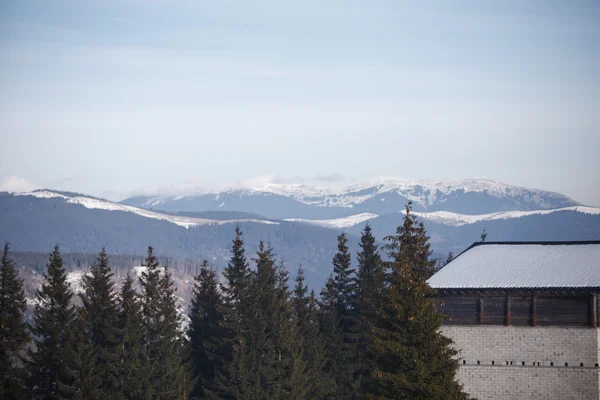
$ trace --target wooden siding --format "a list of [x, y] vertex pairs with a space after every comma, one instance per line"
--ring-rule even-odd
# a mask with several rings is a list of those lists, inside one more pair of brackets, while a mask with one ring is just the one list
[[593, 326], [600, 325], [597, 308], [594, 306], [598, 300], [594, 293], [543, 291], [521, 291], [515, 292], [496, 290], [491, 292], [481, 291], [459, 291], [455, 292], [447, 291], [438, 295], [438, 311], [444, 315], [444, 324], [488, 325], [545, 326]]

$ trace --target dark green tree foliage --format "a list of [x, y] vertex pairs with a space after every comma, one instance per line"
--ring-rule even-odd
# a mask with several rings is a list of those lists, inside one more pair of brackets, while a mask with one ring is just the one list
[[482, 232], [480, 236], [480, 240], [482, 243], [486, 241], [488, 234], [486, 230], [486, 229], [485, 225], [482, 230]]
[[225, 356], [220, 345], [220, 339], [224, 336], [222, 305], [222, 299], [219, 290], [215, 271], [208, 264], [206, 259], [201, 266], [200, 274], [195, 277], [194, 291], [191, 301], [189, 333], [191, 352], [191, 368], [196, 379], [195, 386], [191, 396], [198, 398], [215, 397], [216, 393], [215, 378], [218, 371], [222, 371]]
[[319, 314], [319, 323], [321, 336], [324, 347], [323, 383], [322, 398], [334, 398], [336, 393], [335, 379], [337, 375], [337, 371], [339, 360], [337, 351], [341, 346], [340, 340], [341, 336], [338, 330], [338, 323], [339, 317], [337, 304], [338, 300], [337, 290], [333, 276], [331, 274], [320, 293]]
[[118, 329], [118, 302], [112, 279], [113, 274], [108, 263], [108, 257], [104, 248], [99, 254], [96, 262], [91, 268], [90, 274], [83, 277], [82, 284], [84, 291], [80, 296], [87, 320], [89, 339], [96, 349], [96, 365], [101, 381], [101, 386], [105, 393], [105, 398], [115, 397], [110, 394], [115, 393], [118, 386], [118, 372], [120, 360], [117, 347], [119, 334]]
[[302, 354], [306, 367], [305, 379], [307, 387], [306, 398], [310, 398], [315, 399], [321, 396], [325, 382], [322, 378], [322, 370], [325, 363], [323, 341], [320, 334], [318, 305], [314, 291], [308, 292], [308, 288], [304, 283], [304, 270], [300, 266], [296, 279], [296, 284], [293, 293], [292, 299], [299, 331], [299, 343], [301, 344]]
[[261, 241], [256, 260], [256, 271], [252, 273], [246, 296], [242, 297], [240, 303], [240, 336], [235, 339], [233, 351], [233, 360], [226, 373], [227, 380], [221, 382], [220, 389], [225, 396], [239, 400], [280, 399], [306, 399], [310, 389], [305, 358], [302, 351], [300, 333], [291, 300], [291, 294], [287, 285], [287, 271], [282, 267], [277, 267], [271, 249], [266, 247]]
[[9, 255], [9, 244], [6, 242], [0, 262], [0, 398], [9, 400], [25, 398], [25, 372], [20, 357], [20, 353], [29, 340], [27, 325], [24, 321], [24, 313], [26, 309], [26, 302], [23, 287], [23, 281], [19, 277], [13, 261]]
[[77, 309], [73, 322], [70, 327], [68, 344], [64, 353], [66, 369], [66, 373], [58, 380], [59, 398], [63, 399], [78, 400], [101, 400], [115, 397], [117, 394], [103, 387], [103, 372], [101, 367], [98, 363], [100, 348], [93, 340], [92, 329], [89, 324], [89, 317], [84, 307]]
[[33, 399], [54, 399], [59, 398], [58, 383], [60, 379], [68, 380], [67, 367], [65, 363], [69, 332], [74, 316], [74, 310], [70, 303], [73, 293], [67, 280], [67, 274], [63, 264], [58, 245], [50, 256], [47, 271], [44, 275], [45, 282], [37, 293], [31, 329], [37, 350], [29, 352], [31, 371]]
[[453, 342], [439, 332], [443, 317], [437, 314], [432, 296], [433, 292], [426, 281], [433, 271], [433, 262], [429, 260], [430, 252], [429, 239], [422, 224], [417, 222], [409, 202], [403, 224], [399, 226], [395, 235], [386, 238], [390, 260], [390, 271], [385, 296], [386, 300], [377, 311], [377, 320], [373, 332], [371, 359], [376, 360], [367, 378], [369, 390], [363, 397], [377, 399], [461, 399], [465, 397], [460, 386], [454, 378], [459, 365], [455, 357], [457, 353], [451, 346]]
[[277, 375], [281, 381], [278, 399], [302, 400], [308, 398], [314, 398], [318, 388], [316, 378], [320, 372], [317, 365], [313, 365], [306, 356], [307, 344], [302, 334], [296, 314], [291, 292], [288, 285], [289, 273], [281, 263], [277, 269], [277, 296], [279, 309], [276, 318], [275, 333], [278, 356], [277, 367]]
[[351, 268], [351, 257], [348, 252], [347, 239], [344, 233], [338, 237], [338, 250], [333, 260], [333, 278], [327, 283], [322, 297], [324, 314], [322, 324], [326, 342], [326, 352], [327, 362], [324, 370], [330, 377], [330, 386], [334, 397], [340, 399], [355, 399], [360, 383], [360, 365], [358, 361], [358, 348], [359, 326], [357, 316], [357, 306], [355, 270]]
[[[380, 308], [383, 301], [383, 293], [385, 286], [386, 272], [378, 250], [375, 238], [372, 233], [371, 226], [367, 224], [362, 233], [360, 243], [361, 250], [357, 255], [358, 262], [357, 285], [357, 297], [359, 320], [359, 351], [360, 359], [363, 371], [361, 375], [367, 374], [373, 367], [374, 360], [370, 360], [368, 356], [367, 347], [370, 340], [370, 335], [376, 321], [376, 313], [378, 308]], [[369, 380], [366, 380], [360, 384], [367, 384]]]
[[182, 362], [183, 358], [184, 343], [181, 332], [179, 331], [180, 319], [174, 294], [176, 289], [172, 281], [170, 272], [167, 267], [161, 268], [153, 253], [153, 249], [149, 246], [147, 257], [144, 264], [146, 270], [142, 272], [140, 280], [143, 290], [142, 296], [144, 337], [143, 341], [146, 353], [148, 357], [151, 369], [150, 383], [153, 387], [154, 399], [174, 399], [182, 397], [189, 388], [189, 378], [185, 367]]
[[246, 257], [240, 226], [235, 227], [235, 237], [232, 242], [231, 257], [223, 274], [226, 283], [221, 285], [223, 318], [223, 325], [224, 332], [221, 338], [217, 340], [218, 352], [224, 355], [223, 362], [224, 366], [222, 370], [217, 371], [215, 382], [217, 387], [217, 398], [232, 398], [231, 389], [233, 382], [240, 381], [240, 370], [236, 369], [241, 362], [243, 339], [244, 339], [242, 322], [244, 314], [244, 307], [248, 305], [248, 293], [251, 275]]
[[133, 287], [133, 278], [128, 274], [121, 289], [120, 302], [118, 312], [120, 366], [118, 386], [123, 398], [128, 400], [147, 399], [153, 398], [153, 388], [150, 382], [150, 365], [143, 344], [142, 309], [139, 297]]
[[454, 258], [453, 252], [451, 250], [448, 254], [448, 256], [446, 260], [443, 265], [444, 266], [448, 265]]
[[254, 400], [272, 398], [277, 394], [278, 377], [276, 371], [277, 353], [275, 329], [275, 316], [278, 309], [276, 287], [276, 270], [271, 249], [266, 249], [261, 241], [256, 261], [257, 268], [252, 278], [250, 287], [246, 289], [238, 286], [238, 290], [248, 295], [243, 297], [233, 306], [240, 312], [235, 314], [239, 319], [240, 330], [233, 347], [234, 354], [233, 361], [229, 369], [229, 378], [226, 385], [222, 387], [224, 393], [236, 399], [243, 399]]

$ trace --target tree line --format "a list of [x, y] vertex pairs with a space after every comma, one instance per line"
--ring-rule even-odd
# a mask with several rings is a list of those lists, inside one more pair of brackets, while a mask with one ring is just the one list
[[[236, 227], [229, 261], [221, 277], [205, 260], [195, 281], [190, 310], [178, 310], [176, 289], [168, 266], [161, 266], [150, 246], [139, 281], [140, 290], [136, 290], [134, 278], [128, 274], [121, 288], [117, 291], [106, 250], [102, 249], [89, 273], [83, 277], [79, 305], [74, 305], [75, 294], [67, 279], [58, 245], [51, 252], [43, 283], [37, 292], [31, 322], [25, 322], [26, 300], [16, 266], [9, 256], [9, 245], [5, 245], [0, 267], [0, 399], [170, 399], [287, 400], [316, 399], [467, 399], [455, 377], [459, 365], [450, 339], [439, 333], [443, 317], [436, 312], [432, 289], [425, 282], [435, 269], [425, 228], [413, 215], [409, 204], [402, 224], [380, 250], [368, 224], [364, 227], [354, 269], [345, 234], [339, 235], [332, 273], [318, 296], [305, 285], [302, 267], [293, 281], [270, 247], [261, 242], [250, 261], [246, 255], [241, 228]], [[186, 312], [190, 323], [181, 324]]]

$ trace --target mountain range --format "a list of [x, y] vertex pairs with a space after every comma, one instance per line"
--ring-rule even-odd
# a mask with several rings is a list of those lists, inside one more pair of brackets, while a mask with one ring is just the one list
[[457, 253], [478, 239], [484, 227], [491, 241], [600, 240], [600, 208], [586, 207], [561, 194], [512, 186], [490, 180], [468, 180], [456, 182], [430, 181], [413, 182], [389, 179], [382, 179], [367, 184], [335, 189], [314, 188], [302, 185], [269, 184], [254, 188], [234, 188], [214, 193], [192, 193], [176, 196], [140, 196], [129, 198], [119, 203], [81, 194], [49, 190], [20, 193], [0, 193], [0, 241], [10, 241], [15, 251], [49, 252], [57, 242], [65, 253], [95, 253], [104, 245], [110, 253], [120, 255], [143, 255], [147, 246], [152, 243], [159, 255], [180, 259], [198, 260], [208, 259], [219, 269], [226, 265], [235, 225], [241, 225], [250, 258], [261, 240], [272, 245], [279, 258], [293, 273], [300, 263], [307, 271], [307, 282], [315, 289], [319, 288], [331, 271], [331, 260], [336, 250], [336, 237], [342, 230], [348, 234], [351, 251], [355, 254], [361, 230], [368, 221], [379, 240], [393, 233], [402, 220], [405, 204], [412, 202], [414, 212], [424, 223], [430, 236], [434, 256], [445, 259], [449, 251]]

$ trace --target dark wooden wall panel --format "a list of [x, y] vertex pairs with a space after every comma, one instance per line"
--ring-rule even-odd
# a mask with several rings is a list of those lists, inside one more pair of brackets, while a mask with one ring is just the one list
[[476, 297], [459, 297], [449, 296], [447, 297], [440, 297], [439, 310], [445, 317], [444, 324], [479, 324], [479, 299]]
[[532, 297], [515, 297], [511, 296], [511, 324], [514, 325], [523, 326], [532, 325]]
[[502, 325], [506, 323], [506, 296], [502, 296], [500, 297], [483, 297], [484, 309], [483, 313], [484, 315], [483, 320], [483, 324], [492, 325]]
[[589, 326], [590, 304], [589, 296], [573, 297], [544, 297], [540, 296], [537, 301], [537, 321], [538, 325], [560, 325], [583, 326]]

